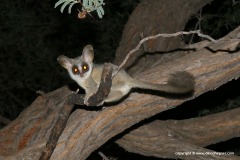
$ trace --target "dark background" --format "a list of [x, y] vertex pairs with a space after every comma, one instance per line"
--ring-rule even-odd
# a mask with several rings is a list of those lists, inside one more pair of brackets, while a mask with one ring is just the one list
[[[70, 57], [75, 57], [81, 54], [83, 46], [87, 44], [93, 44], [95, 52], [95, 61], [99, 63], [113, 61], [115, 52], [121, 38], [121, 34], [125, 23], [140, 0], [129, 0], [125, 1], [119, 0], [105, 0], [105, 4], [104, 8], [105, 12], [103, 19], [99, 19], [95, 13], [92, 14], [94, 18], [90, 16], [82, 20], [77, 18], [77, 10], [80, 6], [75, 5], [72, 10], [72, 14], [67, 14], [67, 8], [63, 14], [60, 11], [60, 7], [54, 9], [54, 4], [58, 1], [6, 0], [2, 0], [0, 4], [0, 90], [0, 114], [8, 119], [13, 120], [38, 96], [37, 91], [50, 92], [62, 86], [73, 82], [68, 76], [67, 72], [56, 62], [57, 55], [64, 54]], [[240, 106], [240, 85], [239, 80], [234, 80], [216, 90], [203, 95], [172, 110], [164, 112], [158, 115], [159, 119], [183, 119], [201, 116], [222, 111]], [[201, 28], [204, 34], [207, 34], [217, 39], [225, 35], [240, 25], [240, 2], [234, 5], [232, 0], [215, 0], [214, 2], [206, 6], [197, 14], [189, 20], [185, 30], [195, 30]], [[150, 159], [150, 158], [139, 156], [125, 152], [123, 149], [111, 143], [107, 143], [100, 150], [110, 156], [117, 157], [120, 159], [127, 159], [127, 157], [134, 155], [136, 159]], [[233, 151], [237, 154], [240, 154], [240, 141], [238, 137], [229, 141], [210, 146], [208, 148], [220, 151]], [[185, 36], [183, 39], [186, 43], [193, 43], [202, 40], [198, 37]], [[96, 152], [88, 159], [102, 159]], [[201, 25], [197, 24], [201, 18]], [[2, 123], [0, 127], [5, 127]]]

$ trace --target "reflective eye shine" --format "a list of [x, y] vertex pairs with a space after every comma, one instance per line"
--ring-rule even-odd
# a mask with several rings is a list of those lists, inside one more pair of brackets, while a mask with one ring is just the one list
[[89, 68], [87, 64], [83, 64], [82, 67], [83, 72], [87, 72], [89, 69]]
[[79, 74], [79, 68], [78, 70], [77, 66], [73, 66], [72, 69], [73, 74]]

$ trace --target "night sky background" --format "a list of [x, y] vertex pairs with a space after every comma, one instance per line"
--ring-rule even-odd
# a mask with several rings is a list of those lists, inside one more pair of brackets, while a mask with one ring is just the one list
[[[105, 0], [105, 4], [104, 8], [105, 12], [103, 19], [99, 19], [95, 13], [92, 14], [94, 18], [90, 16], [82, 20], [77, 18], [77, 10], [79, 6], [74, 6], [72, 10], [72, 14], [68, 14], [66, 9], [64, 13], [60, 13], [60, 7], [54, 9], [54, 4], [58, 1], [6, 0], [1, 0], [0, 9], [0, 94], [0, 115], [14, 121], [25, 108], [31, 104], [38, 95], [37, 91], [50, 92], [64, 85], [73, 83], [64, 69], [57, 63], [56, 59], [60, 54], [64, 54], [70, 57], [75, 57], [81, 54], [82, 48], [87, 44], [93, 44], [95, 53], [95, 62], [113, 62], [115, 52], [121, 38], [122, 31], [127, 20], [133, 10], [139, 2], [139, 0], [130, 0], [126, 1], [116, 0]], [[175, 109], [159, 114], [160, 119], [183, 119], [201, 116], [222, 111], [229, 109], [240, 107], [240, 80], [235, 80], [226, 84], [214, 91], [206, 93], [192, 101], [186, 103]], [[201, 28], [203, 32], [217, 39], [225, 35], [240, 25], [240, 2], [233, 5], [233, 0], [215, 0], [214, 2], [206, 6], [202, 10], [202, 17]], [[121, 159], [125, 159], [134, 155], [136, 159], [156, 159], [154, 158], [144, 157], [126, 152], [121, 148], [114, 144], [106, 144], [100, 149], [108, 155]], [[233, 151], [240, 156], [240, 138], [236, 138], [229, 141], [210, 146], [208, 148], [220, 151]], [[195, 26], [198, 21], [198, 17], [192, 17], [186, 26], [185, 30], [195, 30]], [[97, 153], [93, 153], [88, 159], [102, 159]], [[190, 40], [190, 37], [183, 37], [187, 44]], [[201, 39], [194, 37], [192, 42], [197, 42]], [[0, 128], [4, 127], [4, 124], [0, 124]]]

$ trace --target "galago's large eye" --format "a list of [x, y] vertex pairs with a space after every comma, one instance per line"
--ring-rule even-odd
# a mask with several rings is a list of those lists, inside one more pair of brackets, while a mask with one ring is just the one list
[[73, 66], [72, 69], [73, 74], [76, 74], [74, 75], [79, 74], [79, 68], [78, 70], [77, 66]]
[[82, 70], [83, 72], [87, 72], [89, 70], [89, 66], [87, 64], [83, 63], [82, 66]]

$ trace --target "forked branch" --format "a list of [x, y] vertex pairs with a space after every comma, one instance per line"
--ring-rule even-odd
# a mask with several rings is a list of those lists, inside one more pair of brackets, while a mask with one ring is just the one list
[[[80, 105], [84, 105], [84, 95], [78, 95], [74, 93], [73, 92], [66, 100], [61, 111], [60, 112], [57, 121], [54, 125], [47, 142], [45, 148], [44, 148], [39, 160], [49, 160], [57, 144], [58, 140], [64, 129], [65, 128], [71, 112], [75, 104]], [[105, 64], [104, 67], [101, 78], [101, 82], [97, 92], [88, 99], [88, 102], [89, 106], [96, 106], [104, 100], [108, 95], [110, 91], [111, 83], [112, 68], [110, 64]]]

